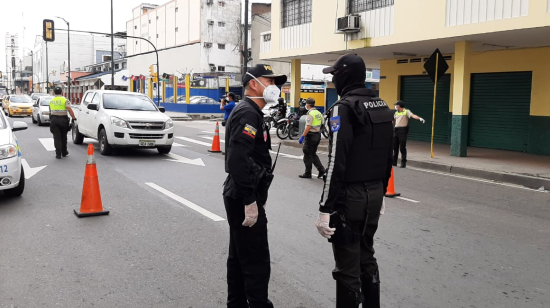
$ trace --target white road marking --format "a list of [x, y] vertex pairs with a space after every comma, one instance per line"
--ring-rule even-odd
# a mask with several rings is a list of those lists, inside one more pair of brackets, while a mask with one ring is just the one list
[[149, 186], [167, 196], [174, 200], [199, 213], [215, 221], [224, 221], [225, 219], [199, 206], [173, 193], [153, 183], [145, 183]]
[[548, 193], [548, 191], [543, 191], [526, 187], [520, 185], [504, 183], [496, 182], [490, 180], [486, 180], [477, 178], [470, 177], [447, 173], [441, 172], [422, 169], [417, 168], [407, 167], [407, 169], [408, 169], [429, 173], [436, 174], [453, 177], [463, 179], [475, 181], [485, 183], [503, 186], [515, 188], [532, 191], [546, 193]]
[[[303, 155], [299, 156], [282, 153], [279, 153], [280, 156], [283, 157], [291, 158], [296, 159], [303, 159]], [[207, 136], [202, 136], [200, 137], [209, 140], [213, 140], [213, 137]], [[274, 154], [278, 154], [277, 153], [276, 151], [270, 151], [270, 153]], [[225, 143], [225, 141], [220, 139], [221, 144], [222, 143]], [[208, 146], [211, 146], [209, 143]]]
[[[202, 131], [202, 133], [206, 133], [213, 134], [216, 132], [214, 131]], [[221, 134], [225, 134], [225, 132], [220, 130], [219, 134], [220, 133]]]
[[194, 143], [205, 146], [209, 146], [210, 148], [211, 144], [210, 144], [200, 141], [185, 137], [176, 137], [176, 138], [186, 141]]
[[194, 165], [199, 166], [205, 166], [205, 165], [201, 158], [194, 159], [190, 159], [173, 153], [168, 153], [170, 154], [165, 154], [169, 157], [173, 159], [167, 160], [170, 161], [177, 162], [181, 163]]
[[39, 140], [46, 150], [47, 151], [55, 151], [54, 139], [52, 138], [39, 138]]
[[[207, 136], [206, 136], [202, 136], [200, 137], [208, 140], [212, 140], [215, 138]], [[225, 141], [220, 138], [220, 143], [225, 143]]]
[[181, 144], [173, 142], [175, 143], [171, 144], [175, 147], [186, 147], [186, 145]]
[[22, 159], [21, 162], [25, 172], [25, 179], [29, 179], [31, 178], [47, 166], [48, 165], [39, 167], [31, 168], [26, 159]]
[[411, 199], [403, 197], [398, 196], [395, 198], [410, 202], [415, 203], [420, 203], [420, 201], [418, 201]]

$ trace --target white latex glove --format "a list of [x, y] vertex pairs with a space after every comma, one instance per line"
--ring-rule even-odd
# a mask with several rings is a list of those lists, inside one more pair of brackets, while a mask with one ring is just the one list
[[385, 198], [384, 196], [382, 206], [381, 208], [380, 215], [383, 215], [385, 212]]
[[254, 226], [257, 221], [258, 217], [258, 208], [256, 202], [253, 203], [245, 206], [245, 219], [242, 225], [245, 226], [250, 227]]
[[426, 121], [422, 118], [420, 118], [419, 121], [424, 124], [425, 122]]
[[330, 228], [329, 225], [330, 219], [330, 215], [327, 213], [319, 213], [318, 218], [316, 224], [318, 231], [322, 236], [328, 239], [330, 239], [336, 229], [334, 228]]

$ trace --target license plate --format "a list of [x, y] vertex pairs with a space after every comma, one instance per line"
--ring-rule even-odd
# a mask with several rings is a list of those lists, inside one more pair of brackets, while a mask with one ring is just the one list
[[139, 146], [150, 147], [156, 146], [155, 145], [155, 141], [153, 140], [139, 140]]

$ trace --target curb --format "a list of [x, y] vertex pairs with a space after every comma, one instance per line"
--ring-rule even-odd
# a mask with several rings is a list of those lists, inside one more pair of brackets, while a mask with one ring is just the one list
[[[550, 178], [545, 178], [513, 173], [507, 173], [492, 171], [478, 169], [431, 162], [412, 160], [407, 160], [407, 166], [416, 168], [429, 170], [452, 174], [478, 178], [498, 182], [514, 184], [524, 186], [528, 188], [537, 189], [543, 187], [548, 191], [550, 188]], [[281, 144], [296, 148], [301, 148], [301, 145], [295, 141], [283, 140]], [[328, 146], [320, 145], [317, 150], [328, 152]]]

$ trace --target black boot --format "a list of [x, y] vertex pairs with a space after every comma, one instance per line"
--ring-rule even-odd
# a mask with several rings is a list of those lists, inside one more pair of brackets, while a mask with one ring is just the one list
[[346, 285], [342, 283], [337, 281], [336, 290], [336, 308], [358, 308], [362, 300], [360, 292], [354, 291], [346, 286]]
[[376, 271], [370, 274], [361, 275], [362, 288], [363, 300], [362, 304], [362, 308], [380, 308], [380, 284], [379, 273], [377, 269]]
[[311, 173], [307, 173], [307, 172], [298, 176], [301, 178], [312, 178], [312, 177]]
[[322, 179], [324, 176], [326, 172], [326, 170], [322, 170], [324, 171], [320, 171], [317, 177], [317, 178]]

